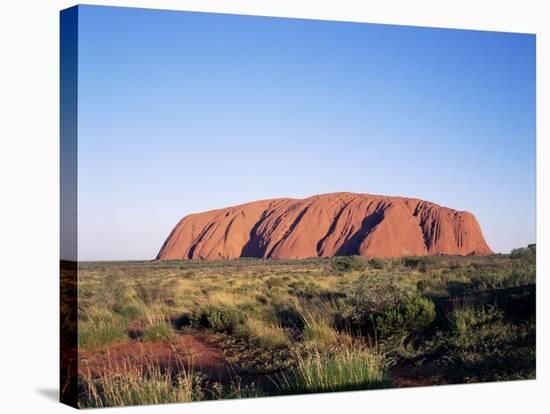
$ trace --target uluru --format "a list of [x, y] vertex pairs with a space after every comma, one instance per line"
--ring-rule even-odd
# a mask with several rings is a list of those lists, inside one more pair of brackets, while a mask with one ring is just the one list
[[162, 246], [157, 256], [157, 260], [209, 260], [245, 257], [280, 259], [293, 259], [350, 255], [359, 255], [368, 257], [389, 258], [412, 255], [488, 255], [492, 254], [474, 214], [441, 206], [432, 202], [411, 198], [350, 193], [345, 192], [317, 195], [302, 199], [282, 198], [256, 201], [235, 206], [188, 215], [178, 222]]

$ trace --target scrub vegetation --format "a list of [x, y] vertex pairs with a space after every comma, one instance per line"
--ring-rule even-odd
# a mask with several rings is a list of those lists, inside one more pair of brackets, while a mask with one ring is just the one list
[[365, 389], [535, 378], [535, 245], [503, 255], [480, 257], [408, 257], [384, 260], [376, 258], [338, 257], [330, 259], [278, 260], [245, 259], [216, 261], [96, 262], [79, 264], [78, 342], [78, 376], [79, 406], [98, 407]]

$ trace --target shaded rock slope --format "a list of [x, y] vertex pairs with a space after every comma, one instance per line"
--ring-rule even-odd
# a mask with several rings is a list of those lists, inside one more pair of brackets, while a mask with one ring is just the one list
[[257, 201], [226, 208], [188, 215], [177, 224], [166, 240], [157, 256], [158, 260], [181, 259], [199, 259], [208, 260], [247, 257], [285, 259], [347, 255], [387, 258], [408, 255], [488, 255], [492, 253], [484, 238], [476, 218], [469, 212], [455, 210], [419, 199], [350, 193], [331, 193], [300, 199], [283, 198]]

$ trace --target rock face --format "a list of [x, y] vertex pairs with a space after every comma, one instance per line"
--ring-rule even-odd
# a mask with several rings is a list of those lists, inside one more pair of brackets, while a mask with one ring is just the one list
[[178, 259], [202, 259], [207, 260], [246, 257], [286, 259], [351, 255], [386, 258], [408, 255], [488, 255], [492, 253], [483, 236], [476, 218], [469, 212], [458, 211], [419, 199], [348, 193], [331, 193], [300, 199], [283, 198], [257, 201], [232, 207], [187, 215], [174, 228], [163, 245], [157, 257], [161, 260]]

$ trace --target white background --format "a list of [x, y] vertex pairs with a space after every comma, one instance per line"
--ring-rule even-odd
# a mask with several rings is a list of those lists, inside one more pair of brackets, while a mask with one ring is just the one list
[[[75, 3], [59, 0], [3, 1], [0, 10], [0, 194], [0, 412], [67, 412], [73, 409], [57, 404], [58, 352], [59, 163], [59, 88], [58, 11]], [[146, 413], [212, 413], [220, 411], [246, 413], [316, 412], [329, 413], [351, 410], [356, 412], [489, 413], [530, 413], [547, 412], [550, 408], [550, 385], [547, 359], [543, 348], [549, 344], [546, 322], [549, 308], [544, 302], [550, 298], [544, 272], [550, 263], [545, 235], [549, 233], [548, 192], [542, 187], [548, 182], [549, 144], [543, 139], [548, 137], [548, 124], [542, 113], [548, 114], [548, 77], [550, 13], [545, 8], [545, 1], [468, 0], [456, 1], [410, 0], [375, 2], [343, 0], [323, 1], [296, 0], [170, 1], [91, 1], [87, 3], [294, 17], [537, 33], [537, 245], [538, 252], [537, 381], [344, 393], [221, 402], [211, 402], [117, 409], [121, 412]]]

